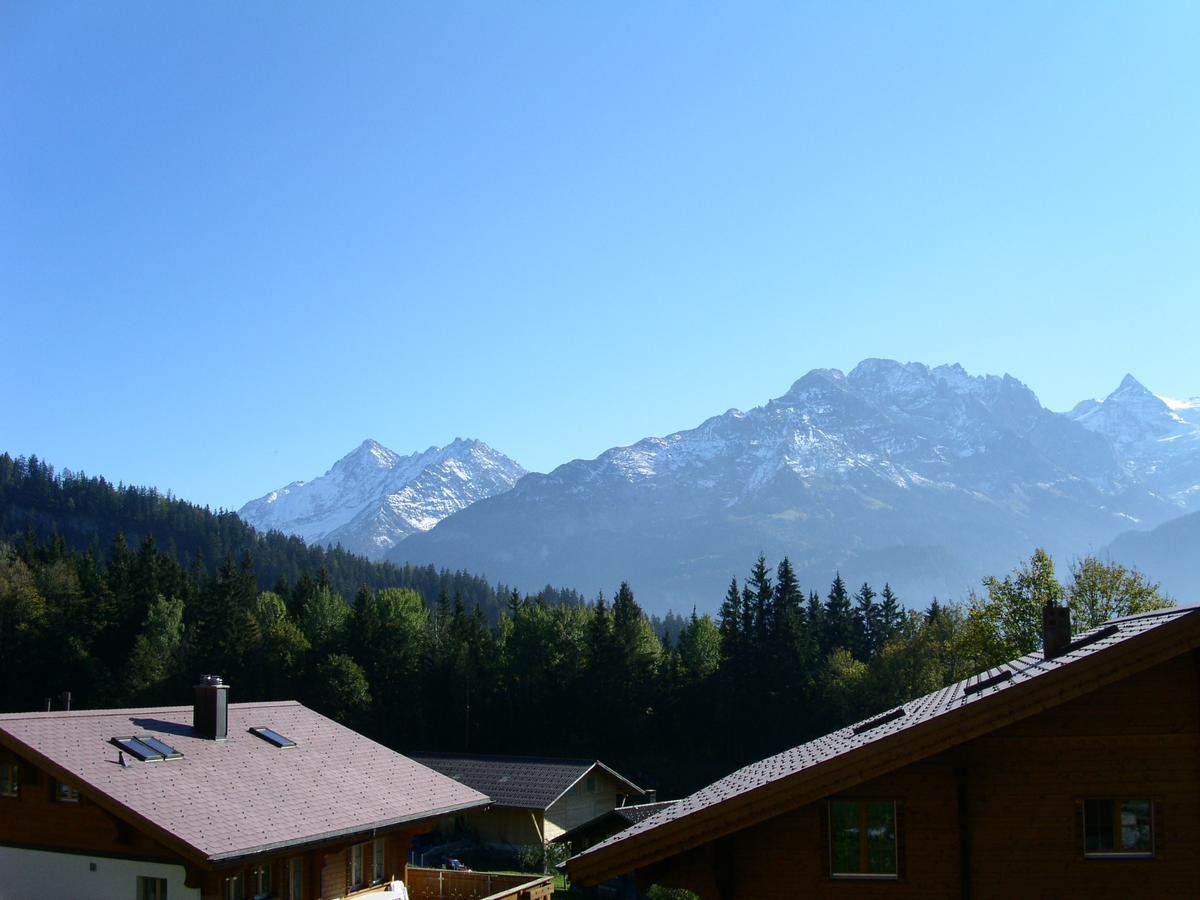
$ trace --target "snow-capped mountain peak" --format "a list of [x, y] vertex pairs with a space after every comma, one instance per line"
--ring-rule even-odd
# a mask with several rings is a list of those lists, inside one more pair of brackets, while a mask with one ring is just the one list
[[1116, 389], [1102, 400], [1083, 401], [1065, 415], [1072, 420], [1109, 440], [1122, 464], [1131, 475], [1144, 480], [1163, 496], [1187, 507], [1200, 495], [1200, 484], [1196, 474], [1200, 461], [1200, 405], [1158, 396], [1144, 386], [1132, 374], [1127, 374]]
[[515, 462], [481, 441], [457, 438], [450, 444], [403, 456], [368, 438], [317, 479], [294, 482], [246, 504], [239, 512], [243, 519], [260, 530], [276, 530], [300, 536], [310, 544], [338, 544], [376, 559], [412, 533], [427, 530], [447, 516], [478, 500], [509, 490], [526, 471]]
[[[607, 450], [592, 460], [574, 460], [449, 519], [400, 548], [391, 558], [480, 569], [516, 584], [569, 583], [590, 592], [629, 578], [662, 607], [718, 601], [731, 576], [759, 551], [777, 559], [787, 553], [800, 572], [824, 579], [835, 569], [939, 592], [963, 587], [950, 573], [1000, 570], [1036, 545], [1071, 549], [1100, 544], [1135, 520], [1159, 521], [1176, 507], [1124, 465], [1107, 436], [1043, 407], [1031, 389], [1010, 375], [973, 376], [959, 366], [867, 358], [849, 371], [813, 369], [764, 406], [710, 417], [694, 428]], [[1128, 384], [1111, 399], [1110, 415], [1138, 400], [1141, 385]]]

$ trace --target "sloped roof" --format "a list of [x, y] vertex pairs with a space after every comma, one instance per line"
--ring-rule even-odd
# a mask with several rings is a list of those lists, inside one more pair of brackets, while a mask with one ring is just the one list
[[[291, 846], [311, 844], [486, 804], [489, 798], [399, 754], [295, 702], [229, 704], [227, 740], [211, 741], [192, 734], [192, 706], [13, 714], [0, 714], [0, 743], [37, 763], [54, 777], [80, 787], [85, 796], [185, 854], [213, 863]], [[182, 753], [183, 759], [154, 762], [134, 762], [122, 768], [112, 737], [154, 735]], [[247, 731], [265, 725], [296, 742], [295, 748], [281, 749]]]
[[631, 824], [636, 824], [673, 805], [676, 801], [662, 801], [651, 803], [618, 807], [613, 810], [614, 814]]
[[660, 801], [649, 803], [618, 807], [608, 810], [589, 820], [551, 839], [551, 843], [572, 843], [582, 835], [600, 833], [615, 833], [641, 821], [669, 806], [676, 801]]
[[1122, 618], [1077, 636], [1066, 653], [1047, 661], [1039, 651], [1012, 661], [736, 771], [569, 860], [567, 866], [573, 880], [588, 883], [624, 873], [876, 777], [1141, 670], [1200, 645], [1200, 607], [1190, 606]]
[[645, 793], [642, 789], [601, 762], [592, 760], [513, 756], [449, 754], [423, 752], [412, 754], [413, 759], [453, 779], [488, 795], [495, 806], [527, 809], [546, 810], [577, 782], [597, 767], [606, 772], [635, 795]]

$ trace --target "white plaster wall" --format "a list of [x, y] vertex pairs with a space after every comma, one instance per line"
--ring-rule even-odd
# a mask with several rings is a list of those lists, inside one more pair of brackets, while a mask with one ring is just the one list
[[183, 866], [149, 862], [141, 862], [83, 855], [0, 847], [0, 900], [127, 900], [137, 900], [137, 875], [164, 878], [168, 881], [167, 900], [201, 900], [201, 891], [184, 887], [185, 871]]

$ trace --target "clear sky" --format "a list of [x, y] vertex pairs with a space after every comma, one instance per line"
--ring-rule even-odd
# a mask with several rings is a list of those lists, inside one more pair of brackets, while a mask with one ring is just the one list
[[315, 476], [369, 435], [400, 453], [477, 436], [536, 471], [766, 401], [814, 366], [848, 369], [865, 356], [963, 364], [971, 373], [1013, 373], [1055, 410], [1112, 390], [1128, 370], [1159, 394], [1200, 395], [1200, 3], [555, 3], [0, 3], [0, 18], [0, 449], [231, 509], [288, 481]]

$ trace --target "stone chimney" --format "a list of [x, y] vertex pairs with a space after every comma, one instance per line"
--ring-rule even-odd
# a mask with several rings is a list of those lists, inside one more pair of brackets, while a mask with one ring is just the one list
[[220, 676], [212, 675], [202, 675], [194, 687], [195, 697], [194, 701], [193, 728], [196, 735], [211, 740], [224, 740], [227, 736], [227, 696], [229, 685], [225, 684]]
[[1063, 654], [1071, 643], [1071, 632], [1070, 611], [1068, 607], [1047, 603], [1043, 608], [1043, 657], [1047, 660], [1053, 659]]

